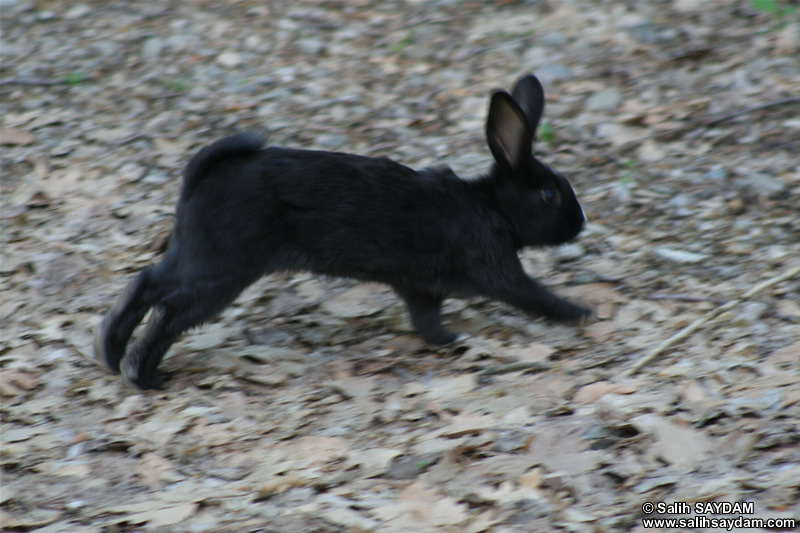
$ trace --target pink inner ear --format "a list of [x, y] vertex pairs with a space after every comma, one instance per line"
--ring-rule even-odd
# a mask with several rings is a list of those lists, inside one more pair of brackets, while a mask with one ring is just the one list
[[521, 154], [518, 151], [522, 149], [521, 142], [525, 137], [525, 121], [514, 108], [509, 105], [505, 105], [502, 109], [498, 126], [498, 138], [500, 139], [502, 148], [510, 163], [515, 162]]

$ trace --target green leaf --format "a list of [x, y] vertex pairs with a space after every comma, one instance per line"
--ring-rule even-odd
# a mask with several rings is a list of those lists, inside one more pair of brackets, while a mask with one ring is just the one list
[[778, 0], [752, 0], [752, 9], [765, 13], [775, 14], [778, 10]]
[[63, 76], [62, 78], [68, 85], [73, 86], [79, 85], [88, 79], [88, 76], [81, 72], [72, 72]]
[[543, 122], [539, 128], [538, 135], [539, 139], [540, 139], [549, 145], [553, 143], [555, 139], [554, 130], [550, 122]]

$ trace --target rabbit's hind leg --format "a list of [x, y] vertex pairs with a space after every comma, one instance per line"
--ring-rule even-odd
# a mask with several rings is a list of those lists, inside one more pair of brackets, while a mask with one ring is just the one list
[[171, 283], [163, 276], [159, 274], [164, 270], [161, 265], [151, 266], [141, 271], [137, 276], [125, 289], [114, 305], [108, 312], [95, 331], [94, 344], [94, 355], [96, 362], [115, 373], [120, 373], [120, 363], [125, 353], [126, 347], [134, 330], [144, 317], [148, 310], [171, 289]]
[[127, 353], [122, 362], [122, 374], [125, 381], [141, 389], [162, 389], [162, 381], [157, 371], [158, 366], [169, 348], [181, 334], [191, 328], [210, 321], [236, 298], [248, 284], [229, 276], [227, 279], [221, 279], [182, 284], [180, 288], [167, 296], [154, 306], [151, 316], [140, 339]]
[[395, 290], [406, 303], [412, 323], [421, 337], [427, 342], [432, 344], [441, 345], [452, 343], [459, 337], [455, 334], [443, 327], [441, 321], [441, 308], [443, 300], [442, 296], [434, 294], [421, 290], [398, 286], [394, 286]]

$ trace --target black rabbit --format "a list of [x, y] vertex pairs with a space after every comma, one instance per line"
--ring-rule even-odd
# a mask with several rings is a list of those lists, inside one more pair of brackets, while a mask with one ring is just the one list
[[[163, 261], [143, 270], [127, 288], [96, 330], [95, 353], [97, 360], [143, 390], [162, 386], [157, 367], [171, 344], [186, 330], [211, 320], [259, 277], [274, 271], [307, 271], [389, 284], [406, 303], [415, 329], [428, 343], [447, 344], [457, 337], [442, 326], [440, 312], [445, 297], [479, 295], [506, 302], [528, 312], [561, 321], [578, 321], [590, 317], [590, 310], [559, 298], [524, 272], [516, 252], [526, 246], [557, 245], [574, 239], [584, 227], [585, 216], [567, 179], [532, 156], [533, 138], [544, 109], [544, 90], [535, 75], [520, 79], [511, 94], [499, 90], [492, 94], [486, 128], [487, 141], [495, 162], [488, 175], [465, 181], [448, 168], [428, 168], [416, 171], [388, 159], [269, 146], [263, 149], [264, 137], [250, 132], [226, 137], [202, 149], [187, 165], [173, 232]], [[139, 340], [125, 351], [133, 331], [151, 307], [153, 312]]]

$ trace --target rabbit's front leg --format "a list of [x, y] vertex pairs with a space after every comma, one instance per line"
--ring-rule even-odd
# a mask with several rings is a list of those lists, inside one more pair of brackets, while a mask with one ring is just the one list
[[521, 265], [515, 266], [513, 273], [498, 277], [481, 291], [485, 296], [502, 301], [532, 314], [545, 317], [555, 321], [570, 323], [582, 323], [590, 320], [593, 314], [592, 310], [559, 297], [537, 281], [526, 274]]
[[441, 323], [441, 308], [444, 297], [421, 290], [398, 286], [394, 286], [395, 291], [406, 303], [412, 323], [421, 337], [428, 343], [439, 345], [443, 345], [454, 342], [459, 336], [443, 327]]

